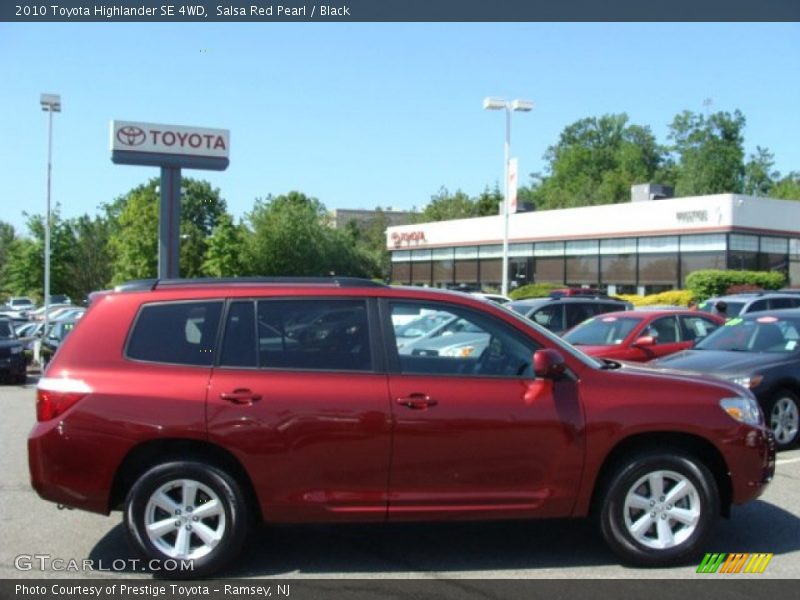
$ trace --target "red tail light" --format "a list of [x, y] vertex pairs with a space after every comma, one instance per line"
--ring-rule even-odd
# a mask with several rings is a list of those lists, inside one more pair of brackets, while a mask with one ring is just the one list
[[91, 392], [89, 386], [82, 380], [63, 378], [41, 378], [38, 385], [36, 408], [38, 421], [45, 421], [53, 419], [59, 416]]

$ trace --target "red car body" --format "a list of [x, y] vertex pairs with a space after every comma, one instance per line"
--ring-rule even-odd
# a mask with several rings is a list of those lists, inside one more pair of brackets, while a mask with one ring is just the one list
[[[699, 328], [705, 336], [714, 328], [724, 324], [725, 319], [717, 315], [697, 311], [666, 309], [664, 310], [639, 310], [612, 312], [597, 316], [578, 325], [562, 336], [566, 340], [590, 356], [634, 362], [645, 362], [690, 348], [698, 338]], [[611, 328], [624, 322], [628, 323], [622, 335], [615, 337]], [[587, 343], [588, 338], [593, 340], [603, 336], [605, 344]], [[596, 330], [590, 333], [590, 327]]]
[[[774, 472], [774, 449], [765, 426], [736, 421], [720, 408], [720, 399], [747, 396], [747, 392], [733, 384], [625, 367], [610, 369], [586, 360], [551, 334], [504, 309], [461, 294], [410, 288], [288, 284], [210, 284], [196, 283], [99, 294], [52, 361], [38, 390], [38, 421], [29, 436], [29, 462], [33, 487], [45, 500], [104, 514], [121, 507], [135, 482], [147, 469], [172, 456], [210, 462], [238, 482], [255, 513], [269, 522], [376, 521], [475, 518], [579, 517], [589, 514], [618, 460], [657, 445], [674, 447], [697, 456], [714, 476], [721, 511], [759, 496]], [[373, 367], [367, 371], [348, 372], [191, 366], [138, 361], [126, 357], [126, 346], [143, 306], [207, 299], [223, 303], [252, 298], [338, 301], [357, 298], [368, 306]], [[390, 343], [391, 325], [386, 316], [387, 302], [427, 302], [488, 320], [540, 349], [534, 356], [551, 370], [526, 377], [403, 373]]]

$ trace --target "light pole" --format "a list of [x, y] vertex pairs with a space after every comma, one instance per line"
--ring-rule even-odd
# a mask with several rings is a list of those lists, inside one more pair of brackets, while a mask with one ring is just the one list
[[520, 99], [509, 101], [497, 98], [488, 97], [483, 100], [483, 108], [487, 110], [505, 110], [506, 116], [506, 127], [504, 151], [504, 202], [503, 217], [504, 225], [502, 259], [502, 281], [501, 294], [508, 295], [508, 258], [510, 195], [509, 182], [509, 167], [511, 132], [511, 111], [530, 112], [534, 106], [533, 102]]
[[43, 336], [47, 335], [49, 328], [50, 281], [50, 266], [51, 208], [51, 181], [52, 159], [52, 134], [53, 112], [61, 112], [61, 103], [60, 96], [56, 94], [41, 94], [40, 103], [43, 111], [49, 112], [48, 135], [47, 191], [45, 227], [44, 286], [44, 304], [45, 308], [44, 319], [44, 327]]

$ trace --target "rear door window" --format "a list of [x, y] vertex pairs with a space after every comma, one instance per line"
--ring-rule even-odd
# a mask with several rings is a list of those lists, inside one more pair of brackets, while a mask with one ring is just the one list
[[179, 302], [152, 304], [147, 304], [142, 307], [134, 325], [127, 347], [126, 356], [131, 359], [152, 362], [188, 365], [209, 366], [213, 363], [215, 343], [222, 305], [221, 301], [209, 302]]
[[261, 368], [324, 370], [371, 371], [373, 363], [370, 344], [366, 301], [362, 300], [307, 300], [275, 301], [270, 300], [258, 302], [257, 315], [257, 341], [258, 363]]

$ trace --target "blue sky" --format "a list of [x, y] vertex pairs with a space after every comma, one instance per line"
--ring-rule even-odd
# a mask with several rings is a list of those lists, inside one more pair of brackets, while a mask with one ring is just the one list
[[527, 173], [544, 169], [543, 155], [565, 126], [583, 117], [626, 112], [634, 124], [649, 125], [660, 142], [665, 143], [669, 123], [681, 110], [705, 111], [704, 99], [712, 99], [711, 111], [740, 109], [746, 117], [745, 143], [748, 154], [758, 145], [771, 149], [782, 174], [800, 169], [800, 24], [423, 23], [83, 24], [0, 24], [0, 29], [2, 88], [0, 95], [0, 161], [4, 192], [0, 204], [0, 218], [25, 233], [23, 211], [43, 213], [46, 194], [47, 119], [39, 107], [40, 92], [60, 93], [64, 111], [54, 116], [53, 197], [66, 217], [96, 213], [98, 207], [159, 173], [156, 168], [113, 165], [110, 160], [108, 122], [114, 119], [231, 129], [231, 166], [224, 172], [184, 171], [185, 175], [210, 181], [222, 194], [234, 216], [242, 216], [258, 197], [298, 190], [318, 198], [329, 208], [423, 207], [441, 187], [476, 195], [502, 179], [504, 128], [503, 113], [481, 110], [484, 96], [532, 99], [535, 111], [513, 115], [511, 153], [519, 158], [521, 183], [528, 183]]

